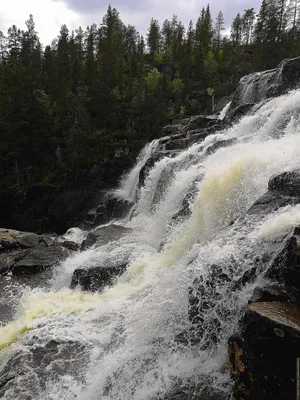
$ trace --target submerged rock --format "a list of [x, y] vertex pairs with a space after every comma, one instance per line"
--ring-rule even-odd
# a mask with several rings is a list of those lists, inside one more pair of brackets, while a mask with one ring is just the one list
[[77, 372], [83, 364], [88, 363], [85, 354], [85, 344], [75, 340], [50, 340], [46, 343], [41, 344], [36, 339], [34, 345], [28, 344], [19, 348], [11, 350], [1, 361], [0, 370], [0, 398], [7, 397], [10, 392], [10, 399], [20, 398], [28, 400], [40, 398], [41, 393], [46, 393], [49, 382], [58, 380], [60, 376], [74, 377], [76, 380], [80, 379]]

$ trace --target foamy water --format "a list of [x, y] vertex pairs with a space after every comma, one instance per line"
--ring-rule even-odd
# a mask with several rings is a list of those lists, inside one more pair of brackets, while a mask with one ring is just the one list
[[[177, 388], [195, 385], [199, 388], [208, 385], [225, 393], [230, 391], [228, 370], [226, 345], [228, 337], [237, 330], [239, 319], [255, 286], [263, 279], [264, 265], [258, 265], [259, 275], [256, 282], [237, 289], [233, 286], [253, 264], [253, 259], [259, 257], [268, 246], [267, 238], [287, 231], [300, 222], [300, 206], [287, 207], [263, 218], [246, 215], [246, 210], [266, 191], [270, 176], [300, 167], [300, 127], [298, 119], [300, 108], [300, 91], [295, 91], [256, 107], [254, 115], [245, 117], [237, 124], [228, 130], [209, 137], [172, 158], [165, 158], [157, 162], [150, 171], [140, 192], [132, 220], [123, 223], [134, 229], [133, 233], [115, 242], [99, 248], [93, 248], [69, 258], [54, 273], [51, 290], [39, 289], [24, 292], [15, 321], [0, 329], [0, 363], [4, 366], [15, 352], [34, 356], [37, 346], [45, 346], [53, 341], [60, 344], [59, 351], [49, 362], [47, 370], [39, 369], [29, 356], [23, 360], [19, 379], [12, 379], [7, 385], [4, 399], [23, 399], [26, 394], [42, 400], [72, 399], [92, 400], [105, 399], [135, 400], [163, 398]], [[127, 272], [111, 287], [105, 288], [103, 292], [94, 294], [68, 290], [72, 274], [77, 267], [91, 267], [109, 260], [121, 261], [125, 257], [129, 261]], [[203, 310], [201, 331], [197, 345], [188, 340], [177, 339], [192, 329], [188, 311], [189, 291], [195, 287], [195, 278], [201, 278], [203, 289], [200, 301], [208, 300], [210, 307]], [[205, 156], [206, 149], [217, 141], [237, 138], [236, 144], [218, 150], [209, 157]], [[63, 349], [75, 342], [83, 344], [82, 350], [71, 354], [72, 367], [62, 358]], [[173, 218], [182, 209], [184, 200], [190, 192], [189, 211], [183, 218]], [[136, 170], [131, 178], [127, 178], [128, 187], [136, 187]], [[216, 268], [227, 276], [229, 280], [217, 281]], [[83, 233], [76, 231], [71, 234], [77, 236]], [[215, 281], [215, 287], [206, 283]], [[35, 372], [35, 381], [29, 380]]]

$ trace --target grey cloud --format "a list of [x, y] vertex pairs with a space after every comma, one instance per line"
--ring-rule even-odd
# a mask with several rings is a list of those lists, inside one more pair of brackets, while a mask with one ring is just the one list
[[[161, 22], [167, 18], [171, 19], [173, 14], [177, 14], [179, 18], [186, 26], [192, 19], [195, 23], [202, 8], [207, 6], [208, 0], [164, 0], [164, 3], [160, 0], [117, 0], [104, 2], [100, 0], [64, 0], [68, 7], [81, 15], [82, 20], [88, 24], [101, 22], [102, 18], [106, 11], [109, 3], [119, 11], [122, 19], [125, 23], [134, 25], [140, 32], [145, 33], [148, 28], [150, 20], [153, 17]], [[262, 0], [215, 0], [210, 2], [211, 11], [214, 18], [221, 9], [224, 14], [226, 27], [230, 26], [234, 17], [238, 12], [243, 13], [244, 9], [253, 8], [258, 12]]]

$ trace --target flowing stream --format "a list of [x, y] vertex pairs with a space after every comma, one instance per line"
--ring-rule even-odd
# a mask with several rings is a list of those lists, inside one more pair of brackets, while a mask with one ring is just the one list
[[[2, 372], [15, 371], [16, 375], [7, 384], [3, 399], [16, 400], [85, 400], [210, 399], [211, 393], [217, 393], [215, 399], [230, 398], [231, 388], [227, 362], [227, 339], [237, 331], [241, 316], [254, 287], [263, 281], [264, 264], [258, 262], [259, 276], [255, 282], [242, 286], [234, 285], [254, 264], [268, 247], [268, 238], [284, 232], [300, 221], [300, 206], [290, 206], [265, 216], [248, 215], [246, 212], [257, 199], [266, 192], [269, 178], [275, 174], [300, 167], [300, 91], [295, 91], [255, 106], [255, 111], [230, 128], [207, 137], [202, 143], [194, 145], [173, 157], [166, 157], [156, 162], [147, 175], [144, 186], [138, 191], [139, 172], [147, 160], [157, 149], [158, 141], [154, 141], [143, 150], [136, 165], [122, 182], [119, 195], [136, 202], [131, 219], [125, 219], [122, 224], [133, 229], [131, 234], [101, 247], [93, 248], [69, 258], [55, 270], [47, 288], [30, 289], [24, 285], [19, 288], [22, 295], [13, 321], [0, 328], [0, 368]], [[129, 258], [129, 265], [126, 273], [111, 286], [100, 293], [89, 293], [69, 289], [73, 271], [79, 267], [90, 267], [106, 260], [121, 261], [125, 256]], [[195, 338], [191, 333], [196, 330], [189, 309], [189, 298], [192, 292], [204, 305]], [[217, 142], [230, 139], [231, 144], [208, 155], [208, 149]], [[74, 229], [69, 237], [81, 239], [85, 233]]]

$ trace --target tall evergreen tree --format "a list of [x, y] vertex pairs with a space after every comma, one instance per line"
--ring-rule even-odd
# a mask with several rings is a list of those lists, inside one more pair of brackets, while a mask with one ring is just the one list
[[148, 30], [147, 39], [147, 43], [149, 50], [150, 54], [153, 55], [158, 52], [160, 51], [161, 45], [161, 35], [159, 23], [158, 21], [152, 18], [150, 24], [150, 26]]
[[225, 29], [224, 22], [224, 16], [222, 11], [220, 11], [217, 16], [216, 19], [214, 31], [214, 36], [215, 46], [218, 53], [219, 50], [221, 45], [222, 39], [222, 33]]

